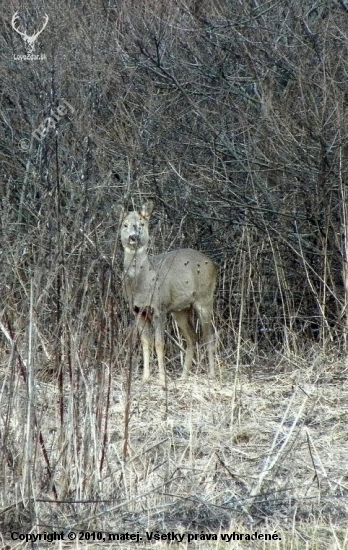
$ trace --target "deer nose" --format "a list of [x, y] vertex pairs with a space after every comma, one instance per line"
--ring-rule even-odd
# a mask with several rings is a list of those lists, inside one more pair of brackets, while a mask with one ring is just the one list
[[133, 233], [129, 235], [129, 243], [132, 244], [139, 243], [140, 239], [140, 237], [139, 233]]

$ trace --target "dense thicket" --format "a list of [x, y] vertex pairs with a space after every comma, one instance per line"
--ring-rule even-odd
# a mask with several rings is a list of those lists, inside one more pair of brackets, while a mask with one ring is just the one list
[[[7, 322], [20, 328], [28, 310], [30, 280], [39, 299], [37, 321], [47, 343], [68, 323], [96, 320], [103, 325], [120, 310], [120, 256], [117, 243], [118, 205], [131, 205], [151, 196], [156, 200], [157, 224], [153, 229], [157, 249], [184, 245], [202, 248], [222, 267], [218, 308], [221, 320], [229, 320], [231, 329], [220, 337], [228, 340], [237, 328], [242, 339], [291, 345], [290, 335], [298, 334], [344, 342], [348, 285], [347, 268], [347, 201], [348, 9], [344, 2], [329, 0], [288, 2], [165, 0], [100, 0], [52, 2], [38, 1], [19, 10], [16, 2], [8, 2], [1, 13], [1, 227], [1, 306]], [[11, 18], [18, 9], [20, 17], [16, 26], [30, 34], [41, 25], [46, 12], [50, 21], [35, 43], [35, 54], [45, 54], [46, 60], [28, 61], [17, 58], [26, 52], [23, 39], [10, 27]], [[58, 112], [65, 99], [71, 107], [40, 140], [32, 132]], [[110, 287], [116, 303], [110, 306], [107, 298]]]

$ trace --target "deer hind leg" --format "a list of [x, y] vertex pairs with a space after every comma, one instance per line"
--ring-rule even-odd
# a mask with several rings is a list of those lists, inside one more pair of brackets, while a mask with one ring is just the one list
[[196, 335], [191, 321], [191, 317], [192, 309], [188, 308], [183, 310], [171, 313], [173, 316], [186, 342], [186, 348], [182, 379], [187, 379], [193, 359], [195, 343], [196, 343]]
[[138, 320], [137, 326], [139, 335], [141, 340], [143, 353], [143, 380], [145, 381], [149, 380], [150, 376], [150, 357], [152, 356], [153, 342], [153, 337], [150, 322], [139, 315]]
[[214, 357], [215, 353], [215, 346], [214, 341], [212, 320], [213, 310], [212, 305], [207, 304], [203, 305], [199, 304], [195, 304], [195, 309], [198, 315], [201, 325], [202, 329], [203, 343], [207, 350], [208, 355], [209, 367], [209, 376], [213, 377], [215, 373], [215, 361]]

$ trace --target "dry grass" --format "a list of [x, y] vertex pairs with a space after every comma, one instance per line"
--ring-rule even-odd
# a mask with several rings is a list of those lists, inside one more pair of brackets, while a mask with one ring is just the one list
[[[332, 353], [323, 354], [320, 350], [314, 350], [305, 358], [278, 358], [277, 363], [264, 360], [252, 366], [244, 365], [236, 372], [232, 361], [221, 361], [218, 380], [214, 384], [201, 372], [193, 375], [186, 384], [177, 379], [177, 373], [171, 373], [165, 391], [154, 380], [144, 386], [135, 368], [130, 393], [127, 454], [124, 444], [126, 400], [126, 370], [121, 374], [115, 364], [112, 381], [107, 442], [103, 467], [100, 472], [105, 407], [98, 418], [97, 407], [105, 388], [99, 372], [91, 370], [87, 375], [79, 365], [81, 378], [78, 393], [67, 379], [64, 386], [64, 421], [62, 430], [59, 418], [58, 393], [55, 381], [45, 381], [41, 375], [35, 377], [35, 395], [32, 399], [38, 428], [30, 428], [27, 417], [28, 403], [26, 387], [8, 355], [3, 355], [1, 375], [1, 431], [4, 443], [1, 481], [3, 488], [0, 494], [0, 524], [4, 538], [8, 539], [10, 531], [29, 532], [32, 527], [37, 532], [98, 531], [118, 533], [172, 532], [187, 533], [180, 547], [224, 548], [227, 542], [187, 541], [187, 534], [234, 532], [253, 533], [278, 533], [282, 541], [258, 542], [260, 548], [292, 548], [297, 549], [348, 548], [348, 444], [347, 431], [348, 385], [343, 363]], [[37, 435], [42, 434], [51, 469], [49, 475]], [[233, 548], [252, 548], [255, 542], [235, 542]], [[28, 461], [28, 429], [31, 436], [31, 460]], [[109, 373], [105, 366], [104, 381]], [[54, 498], [53, 485], [59, 501]], [[133, 542], [132, 547], [144, 547]]]

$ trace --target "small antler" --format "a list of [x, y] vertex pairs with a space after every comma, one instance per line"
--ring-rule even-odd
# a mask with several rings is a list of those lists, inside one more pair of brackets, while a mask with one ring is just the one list
[[46, 26], [48, 22], [48, 18], [49, 19], [47, 14], [44, 15], [45, 20], [42, 28], [37, 33], [30, 37], [29, 38], [30, 42], [34, 42], [41, 33], [42, 33]]
[[16, 23], [19, 19], [18, 11], [13, 15], [11, 23], [13, 29], [18, 33], [25, 39], [23, 40], [27, 40], [28, 37], [26, 33], [21, 32], [15, 25]]

